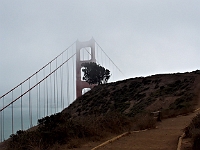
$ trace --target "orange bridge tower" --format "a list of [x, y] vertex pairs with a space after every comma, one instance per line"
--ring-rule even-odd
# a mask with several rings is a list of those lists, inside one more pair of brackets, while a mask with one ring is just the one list
[[[96, 62], [95, 55], [95, 40], [92, 38], [91, 40], [83, 42], [81, 42], [77, 40], [76, 43], [76, 98], [80, 97], [82, 94], [82, 90], [85, 88], [91, 88], [92, 86], [87, 83], [88, 82], [82, 81], [81, 76], [81, 71], [82, 73], [81, 67], [82, 69], [81, 65], [82, 63], [91, 62]], [[91, 54], [91, 59], [87, 60], [81, 60], [80, 58], [81, 50], [85, 50], [86, 48], [90, 48], [91, 51], [90, 56]]]

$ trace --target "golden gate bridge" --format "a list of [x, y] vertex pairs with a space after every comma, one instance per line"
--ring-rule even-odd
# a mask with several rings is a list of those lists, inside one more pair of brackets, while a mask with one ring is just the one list
[[117, 66], [99, 45], [93, 38], [91, 40], [83, 42], [76, 41], [52, 60], [22, 82], [0, 97], [0, 142], [1, 142], [9, 138], [10, 135], [15, 133], [19, 130], [26, 130], [36, 125], [37, 125], [37, 120], [49, 115], [54, 114], [61, 111], [65, 108], [69, 106], [76, 98], [80, 96], [86, 92], [91, 88], [88, 83], [87, 83], [81, 79], [83, 75], [81, 69], [81, 64], [84, 62], [95, 62], [106, 68], [108, 68], [111, 72], [111, 77], [110, 82], [116, 81], [115, 77], [116, 73], [124, 76], [120, 69]]

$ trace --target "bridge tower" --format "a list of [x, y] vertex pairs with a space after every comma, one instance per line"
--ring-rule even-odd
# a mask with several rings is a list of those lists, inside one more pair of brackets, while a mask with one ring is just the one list
[[[85, 88], [91, 88], [91, 84], [90, 86], [87, 82], [83, 81], [82, 82], [81, 75], [81, 67], [82, 69], [81, 65], [82, 63], [91, 62], [96, 62], [95, 55], [95, 40], [92, 38], [91, 40], [83, 42], [81, 42], [77, 40], [76, 43], [76, 98], [80, 97], [82, 94], [82, 90]], [[87, 60], [81, 60], [80, 57], [81, 52], [80, 54], [81, 49], [87, 48], [88, 46], [91, 50], [91, 59]]]

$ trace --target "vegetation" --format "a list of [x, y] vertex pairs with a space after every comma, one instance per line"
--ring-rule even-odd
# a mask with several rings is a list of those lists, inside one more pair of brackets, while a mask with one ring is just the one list
[[81, 139], [85, 139], [83, 141], [91, 140], [93, 141], [98, 140], [105, 137], [110, 134], [119, 134], [126, 131], [150, 128], [155, 128], [156, 121], [151, 117], [147, 115], [143, 115], [142, 119], [138, 118], [139, 117], [134, 118], [130, 118], [118, 113], [113, 112], [107, 114], [104, 116], [100, 116], [96, 117], [93, 115], [87, 117], [81, 118], [71, 119], [70, 115], [64, 116], [60, 113], [43, 118], [38, 120], [38, 128], [34, 131], [17, 131], [17, 134], [11, 135], [11, 139], [8, 146], [7, 150], [22, 150], [43, 149], [50, 150], [57, 145], [61, 145], [66, 144], [70, 148], [75, 148], [81, 145]]
[[187, 138], [191, 138], [192, 140], [192, 146], [193, 150], [199, 150], [200, 148], [200, 114], [197, 114], [192, 120], [190, 124], [184, 129], [185, 134]]
[[84, 63], [80, 66], [85, 67], [82, 70], [84, 74], [83, 79], [84, 80], [90, 84], [98, 84], [98, 85], [103, 83], [107, 83], [108, 79], [109, 81], [110, 75], [110, 71], [99, 65], [98, 66], [95, 62], [92, 62], [88, 63]]
[[[142, 77], [106, 84], [101, 84], [102, 80], [96, 82], [101, 85], [96, 86], [91, 90], [76, 100], [67, 108], [60, 113], [43, 118], [38, 120], [38, 125], [36, 130], [32, 131], [19, 131], [15, 134], [11, 136], [11, 140], [8, 149], [31, 149], [35, 148], [42, 149], [50, 149], [56, 145], [61, 145], [66, 144], [70, 148], [79, 147], [83, 141], [92, 140], [92, 141], [101, 139], [111, 134], [118, 134], [126, 131], [150, 128], [155, 127], [155, 120], [149, 114], [154, 111], [161, 111], [164, 118], [169, 117], [173, 117], [181, 114], [185, 114], [192, 111], [197, 100], [195, 91], [198, 83], [194, 81], [200, 75], [196, 73], [183, 74], [157, 75], [149, 77]], [[200, 136], [191, 134], [194, 133], [200, 133], [200, 129], [192, 128], [194, 127], [194, 123], [186, 128], [185, 132], [194, 139], [194, 143], [198, 143], [198, 139]], [[94, 80], [88, 79], [89, 84], [93, 84]], [[89, 71], [85, 67], [85, 72]], [[200, 115], [195, 121], [199, 119]]]
[[[174, 75], [175, 76], [171, 75], [170, 80], [164, 81], [166, 75], [152, 77], [128, 79], [124, 81], [121, 81], [104, 85], [99, 85], [93, 88], [93, 89], [76, 100], [77, 101], [65, 110], [69, 113], [73, 113], [69, 110], [72, 110], [77, 113], [72, 114], [76, 116], [81, 116], [94, 114], [99, 115], [105, 114], [111, 111], [113, 111], [124, 114], [130, 117], [133, 117], [139, 113], [142, 113], [156, 111], [162, 111], [163, 117], [173, 117], [177, 115], [184, 114], [192, 111], [195, 103], [195, 93], [193, 92], [193, 88], [194, 78], [190, 76], [185, 76], [178, 78]], [[155, 105], [155, 103], [164, 103], [165, 105]], [[165, 104], [165, 100], [167, 103]]]

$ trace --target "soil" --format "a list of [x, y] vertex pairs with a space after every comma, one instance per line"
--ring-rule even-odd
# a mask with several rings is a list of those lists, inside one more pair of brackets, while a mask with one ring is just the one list
[[[183, 133], [183, 129], [190, 123], [192, 118], [199, 112], [200, 112], [200, 109], [194, 113], [189, 114], [184, 116], [177, 116], [179, 117], [165, 119], [158, 123], [156, 129], [153, 129], [141, 132], [136, 133], [132, 133], [117, 140], [104, 146], [105, 147], [98, 148], [98, 150], [133, 150], [131, 149], [138, 150], [175, 150], [177, 149], [178, 139], [182, 134]], [[83, 144], [81, 148], [75, 148], [72, 150], [90, 150], [93, 148], [110, 139], [118, 135], [110, 135], [108, 138], [104, 139], [100, 139], [99, 141], [95, 142], [86, 142], [86, 144]], [[196, 102], [200, 102], [200, 92], [199, 94], [200, 88], [200, 77], [198, 77], [195, 81], [195, 85], [194, 92], [198, 97]], [[190, 139], [184, 139], [182, 143], [182, 150], [190, 150], [191, 145], [190, 143]], [[62, 145], [52, 149], [53, 150], [57, 149], [58, 150], [66, 150], [67, 146], [66, 145]], [[4, 143], [0, 143], [0, 149], [3, 150], [5, 149], [7, 142], [2, 142]], [[152, 108], [149, 107], [150, 111], [153, 107], [163, 105], [156, 102], [152, 106]], [[167, 99], [168, 101], [173, 100], [174, 102], [174, 99]], [[177, 76], [178, 80], [181, 77]], [[195, 107], [200, 108], [200, 105]], [[159, 76], [155, 76], [156, 79]], [[166, 79], [166, 82], [170, 81]], [[164, 81], [163, 84], [165, 83]]]
[[189, 116], [181, 116], [164, 120], [160, 123], [158, 125], [157, 129], [148, 130], [143, 132], [133, 133], [128, 136], [125, 137], [120, 139], [119, 140], [99, 149], [100, 150], [107, 150], [105, 149], [114, 150], [118, 150], [122, 149], [133, 150], [131, 149], [138, 150], [176, 150], [179, 136], [183, 133], [182, 129], [189, 123], [191, 119], [191, 115], [187, 115]]
[[[177, 148], [178, 140], [181, 135], [182, 135], [183, 131], [184, 128], [190, 123], [192, 118], [199, 112], [200, 112], [200, 109], [194, 113], [189, 114], [184, 116], [178, 116], [174, 118], [171, 118], [165, 119], [158, 123], [156, 129], [152, 129], [135, 133], [132, 133], [119, 139], [100, 148], [97, 149], [99, 150], [122, 150], [120, 149], [129, 150], [176, 150]], [[111, 135], [109, 138], [103, 139], [97, 142], [90, 142], [85, 144], [80, 148], [75, 148], [72, 150], [89, 150], [112, 138], [117, 135]], [[180, 150], [189, 150], [191, 145], [189, 141], [191, 139], [183, 139], [182, 145], [182, 149]], [[56, 149], [64, 150], [67, 149], [65, 144], [62, 146], [58, 146]], [[1, 146], [6, 146], [2, 143], [1, 142], [0, 146], [1, 149], [5, 149]]]
[[[156, 129], [151, 129], [146, 131], [142, 131], [137, 133], [132, 133], [119, 139], [100, 148], [97, 149], [100, 150], [123, 150], [121, 149], [128, 150], [175, 150], [177, 149], [178, 141], [179, 137], [182, 135], [183, 131], [184, 128], [189, 124], [191, 120], [199, 111], [198, 112], [192, 113], [188, 115], [182, 116], [178, 116], [174, 118], [171, 118], [163, 120], [159, 123], [158, 124]], [[77, 148], [74, 150], [90, 150], [99, 144], [99, 141], [98, 143], [92, 142], [94, 143], [89, 143], [85, 145], [81, 148]], [[189, 150], [188, 146], [191, 146], [189, 142], [189, 139], [184, 139], [182, 145], [182, 149], [180, 150], [185, 150], [185, 149]]]

